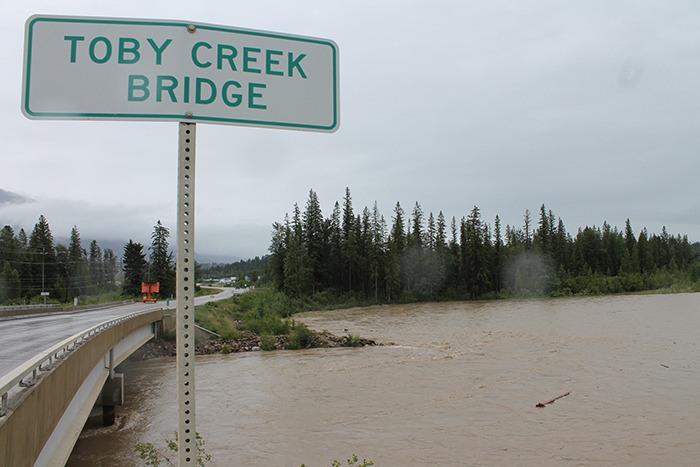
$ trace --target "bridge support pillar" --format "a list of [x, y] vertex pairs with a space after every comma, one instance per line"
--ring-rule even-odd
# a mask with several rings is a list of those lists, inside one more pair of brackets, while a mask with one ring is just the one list
[[105, 427], [114, 425], [116, 417], [116, 411], [115, 406], [102, 406], [102, 422]]
[[115, 406], [119, 405], [123, 405], [124, 399], [124, 378], [122, 373], [115, 373], [113, 377], [107, 378], [102, 389], [97, 405], [102, 406], [103, 426], [110, 426], [114, 424], [116, 415]]

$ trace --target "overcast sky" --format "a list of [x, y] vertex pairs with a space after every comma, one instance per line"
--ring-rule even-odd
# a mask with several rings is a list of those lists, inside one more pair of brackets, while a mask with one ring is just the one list
[[148, 242], [158, 219], [175, 234], [178, 124], [153, 122], [39, 121], [25, 119], [20, 110], [25, 19], [34, 14], [49, 14], [186, 20], [332, 39], [340, 49], [340, 129], [332, 134], [203, 124], [197, 126], [196, 202], [196, 252], [247, 258], [267, 253], [272, 222], [283, 220], [296, 201], [303, 210], [310, 189], [317, 191], [326, 218], [349, 186], [356, 214], [376, 201], [389, 224], [397, 200], [409, 215], [416, 201], [428, 212], [459, 219], [477, 205], [487, 223], [499, 214], [503, 224], [521, 226], [526, 208], [536, 217], [541, 203], [562, 218], [569, 232], [605, 221], [622, 229], [628, 217], [636, 235], [642, 227], [658, 234], [664, 224], [671, 234], [687, 234], [691, 241], [700, 241], [700, 2], [684, 1], [528, 1], [410, 1], [261, 0], [257, 1], [134, 1], [104, 2], [65, 0], [58, 2], [29, 0], [0, 3], [0, 23], [5, 36], [1, 49], [0, 100], [3, 150], [0, 159], [0, 188], [32, 199], [31, 204], [0, 204], [0, 223], [31, 231], [40, 214], [46, 215], [55, 237], [69, 237], [71, 227], [76, 224], [86, 247], [91, 239]]

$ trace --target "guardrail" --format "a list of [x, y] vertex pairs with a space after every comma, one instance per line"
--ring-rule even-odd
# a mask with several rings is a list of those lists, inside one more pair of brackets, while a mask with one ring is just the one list
[[107, 308], [134, 303], [131, 299], [119, 301], [97, 304], [82, 305], [76, 306], [63, 306], [56, 304], [50, 304], [0, 306], [0, 320], [7, 319], [12, 319], [36, 316], [40, 314], [69, 314], [88, 311], [95, 311]]
[[51, 304], [44, 305], [40, 304], [38, 305], [18, 305], [0, 306], [0, 315], [4, 311], [20, 311], [49, 310], [54, 310], [57, 308], [61, 308], [61, 305]]
[[0, 312], [5, 311], [31, 310], [42, 309], [50, 309], [61, 308], [61, 306], [57, 304], [35, 304], [33, 305], [20, 305], [0, 306]]
[[41, 371], [50, 371], [55, 361], [64, 358], [66, 354], [101, 332], [105, 330], [132, 318], [155, 311], [151, 309], [132, 313], [109, 320], [82, 331], [64, 340], [40, 353], [0, 378], [0, 417], [4, 417], [7, 412], [9, 393], [17, 387], [29, 387], [36, 383]]

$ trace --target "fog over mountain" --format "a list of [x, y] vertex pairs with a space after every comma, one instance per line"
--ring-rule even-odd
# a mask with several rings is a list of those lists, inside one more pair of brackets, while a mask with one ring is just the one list
[[0, 204], [19, 204], [28, 203], [34, 201], [30, 198], [28, 198], [18, 194], [4, 190], [0, 188]]
[[[130, 239], [144, 246], [144, 251], [147, 255], [153, 226], [159, 219], [153, 218], [136, 209], [111, 205], [93, 206], [83, 202], [78, 202], [62, 199], [45, 199], [40, 196], [36, 199], [0, 188], [0, 228], [9, 224], [17, 234], [21, 228], [29, 236], [40, 215], [44, 215], [48, 222], [56, 244], [68, 245], [72, 227], [76, 226], [80, 234], [82, 247], [87, 250], [94, 239], [102, 250], [109, 248], [120, 258], [123, 254], [123, 249]], [[201, 263], [230, 263], [243, 259], [239, 256], [207, 250], [201, 253], [196, 252], [196, 260]], [[166, 222], [165, 226], [170, 229], [169, 245], [173, 253], [176, 248], [176, 233], [173, 226]], [[254, 231], [251, 237], [256, 236]]]

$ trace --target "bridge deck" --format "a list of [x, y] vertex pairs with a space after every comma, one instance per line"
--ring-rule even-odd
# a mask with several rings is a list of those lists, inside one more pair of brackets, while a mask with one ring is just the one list
[[[94, 387], [100, 388], [109, 371], [105, 366], [105, 359], [109, 352], [136, 332], [142, 335], [144, 326], [151, 327], [162, 318], [162, 310], [149, 311], [117, 322], [110, 327], [102, 328], [89, 339], [77, 345], [56, 363], [55, 367], [40, 377], [33, 386], [17, 393], [11, 402], [5, 415], [0, 418], [0, 465], [16, 466], [31, 465], [43, 455], [41, 465], [45, 465], [46, 460], [56, 461], [59, 466], [67, 458], [85, 420], [78, 420], [85, 412], [84, 407], [88, 406], [87, 414], [94, 403], [97, 395]], [[0, 378], [4, 392], [8, 384], [17, 379], [17, 369]], [[67, 341], [79, 339], [82, 332], [57, 345], [69, 345]], [[78, 402], [74, 400], [79, 393], [81, 398]]]

